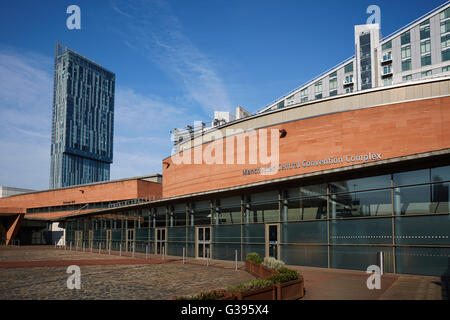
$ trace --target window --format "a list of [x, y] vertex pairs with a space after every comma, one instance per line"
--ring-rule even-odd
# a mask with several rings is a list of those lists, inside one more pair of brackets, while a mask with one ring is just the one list
[[353, 92], [353, 86], [351, 86], [345, 89], [346, 93], [350, 93]]
[[390, 41], [382, 45], [382, 50], [384, 50], [382, 51], [387, 50], [392, 48], [392, 41]]
[[426, 39], [430, 37], [430, 23], [429, 19], [420, 24], [420, 38], [421, 40]]
[[442, 34], [446, 33], [450, 31], [450, 20], [447, 20], [443, 22], [442, 21], [440, 25], [441, 29], [441, 34]]
[[330, 91], [337, 89], [337, 79], [335, 78], [331, 79], [330, 79], [329, 83]]
[[286, 99], [287, 103], [287, 105], [289, 105], [294, 104], [295, 100], [295, 95], [292, 95]]
[[401, 45], [409, 44], [410, 42], [410, 33], [409, 31], [404, 33], [401, 36]]
[[388, 77], [384, 79], [383, 78], [383, 82], [384, 86], [387, 86], [392, 85], [392, 77]]
[[301, 102], [303, 103], [308, 101], [308, 89], [306, 88], [307, 89], [303, 89], [300, 93], [301, 98]]
[[421, 57], [421, 65], [422, 67], [426, 66], [431, 65], [431, 54], [426, 54]]
[[330, 96], [334, 96], [337, 95], [337, 78], [332, 78], [334, 79], [330, 79], [329, 84]]
[[430, 46], [430, 40], [426, 40], [426, 41], [421, 42], [421, 54], [429, 53], [431, 49]]
[[406, 75], [408, 76], [403, 76], [402, 79], [402, 81], [408, 81], [412, 80], [412, 75]]
[[401, 48], [401, 57], [402, 59], [409, 58], [411, 55], [411, 48], [410, 46], [406, 46], [406, 47]]
[[353, 62], [349, 64], [344, 67], [344, 72], [347, 73], [353, 72]]
[[411, 59], [406, 60], [402, 61], [402, 71], [407, 71], [411, 70]]
[[329, 75], [329, 78], [333, 78], [337, 77], [337, 71], [334, 72]]
[[450, 47], [450, 34], [448, 34], [441, 37], [441, 49], [445, 49], [449, 47]]
[[450, 17], [450, 8], [447, 8], [447, 9], [441, 12], [440, 15], [440, 19], [442, 20]]
[[450, 66], [446, 66], [442, 68], [442, 72], [446, 72], [450, 71]]
[[284, 100], [280, 102], [277, 104], [277, 109], [284, 108], [285, 104], [284, 106]]
[[345, 78], [345, 82], [346, 84], [351, 83], [353, 83], [353, 75], [347, 75]]
[[390, 51], [383, 54], [383, 61], [391, 60], [392, 58], [392, 52]]
[[392, 65], [390, 64], [383, 67], [383, 75], [390, 74], [388, 73], [392, 73]]
[[315, 98], [318, 99], [322, 98], [322, 82], [320, 81], [318, 82], [314, 85], [315, 94]]
[[425, 71], [421, 73], [421, 76], [424, 77], [431, 76], [432, 75], [432, 71], [430, 70], [426, 71]]
[[446, 50], [442, 51], [442, 61], [446, 61], [450, 60], [450, 50]]

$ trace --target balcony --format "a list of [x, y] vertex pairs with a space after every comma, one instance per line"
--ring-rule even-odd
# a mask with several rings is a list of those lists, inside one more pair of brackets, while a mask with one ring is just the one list
[[381, 61], [381, 65], [387, 64], [392, 62], [392, 56], [390, 55], [387, 55], [383, 56]]
[[381, 76], [384, 77], [392, 76], [393, 75], [392, 68], [384, 68], [382, 71], [382, 72]]
[[350, 79], [345, 79], [343, 83], [344, 87], [345, 86], [353, 85], [354, 83], [354, 82], [353, 78], [348, 78]]

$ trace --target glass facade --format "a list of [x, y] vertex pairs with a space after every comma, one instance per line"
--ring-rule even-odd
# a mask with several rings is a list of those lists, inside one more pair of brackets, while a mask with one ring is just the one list
[[115, 75], [91, 61], [83, 57], [57, 42], [55, 56], [55, 68], [51, 155], [50, 189], [108, 180], [110, 176], [110, 166], [113, 156], [113, 132]]
[[[66, 241], [74, 246], [80, 241], [79, 233], [83, 233], [86, 247], [91, 245], [95, 248], [111, 246], [112, 250], [123, 250], [156, 253], [163, 242], [167, 254], [181, 256], [184, 248], [187, 256], [195, 257], [200, 239], [203, 244], [207, 235], [212, 258], [234, 260], [236, 253], [239, 260], [244, 260], [248, 252], [257, 252], [262, 256], [268, 255], [269, 227], [273, 226], [278, 233], [277, 247], [278, 257], [288, 264], [308, 266], [365, 270], [370, 265], [377, 263], [377, 253], [384, 252], [384, 272], [420, 274], [439, 276], [447, 269], [450, 256], [450, 165], [410, 171], [396, 172], [309, 185], [299, 184], [285, 188], [279, 187], [269, 191], [222, 197], [218, 193], [210, 199], [152, 207], [151, 203], [140, 205], [138, 209], [126, 209], [121, 213], [102, 214], [101, 218], [94, 215], [88, 217], [72, 218], [66, 221]], [[198, 238], [201, 229], [202, 239]]]
[[360, 58], [361, 80], [362, 81], [361, 88], [362, 90], [372, 88], [372, 77], [371, 46], [371, 37], [370, 33], [360, 34], [359, 40], [360, 38]]

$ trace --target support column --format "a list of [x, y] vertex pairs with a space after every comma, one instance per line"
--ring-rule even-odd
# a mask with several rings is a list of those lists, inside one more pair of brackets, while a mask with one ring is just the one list
[[24, 218], [24, 214], [18, 214], [18, 215], [9, 219], [8, 224], [6, 235], [6, 245], [9, 245], [14, 239], [22, 223]]

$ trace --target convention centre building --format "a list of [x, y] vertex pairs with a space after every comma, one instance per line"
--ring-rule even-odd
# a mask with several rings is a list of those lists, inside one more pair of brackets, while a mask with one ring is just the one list
[[[22, 209], [25, 221], [35, 219], [60, 226], [66, 245], [144, 252], [180, 256], [185, 252], [188, 257], [234, 260], [236, 255], [243, 261], [248, 253], [253, 252], [283, 260], [286, 264], [327, 268], [366, 270], [368, 266], [379, 263], [377, 258], [382, 251], [384, 273], [441, 275], [449, 268], [450, 250], [450, 4], [447, 2], [392, 34], [382, 39], [379, 24], [355, 25], [355, 55], [252, 115], [238, 107], [236, 114], [215, 119], [210, 127], [203, 125], [173, 130], [174, 153], [162, 161], [162, 180], [150, 182], [155, 188], [125, 196], [125, 187], [113, 194], [105, 189], [103, 195], [120, 204], [83, 208], [82, 186], [18, 195], [0, 199], [0, 208], [15, 207]], [[41, 206], [21, 204], [21, 200], [33, 195]], [[47, 205], [51, 191], [61, 195], [54, 204]], [[128, 198], [147, 198], [137, 203], [119, 203]], [[73, 199], [62, 195], [68, 189], [79, 194]], [[71, 207], [63, 214], [47, 214], [52, 205], [56, 213]], [[112, 184], [104, 182], [92, 186]]]

